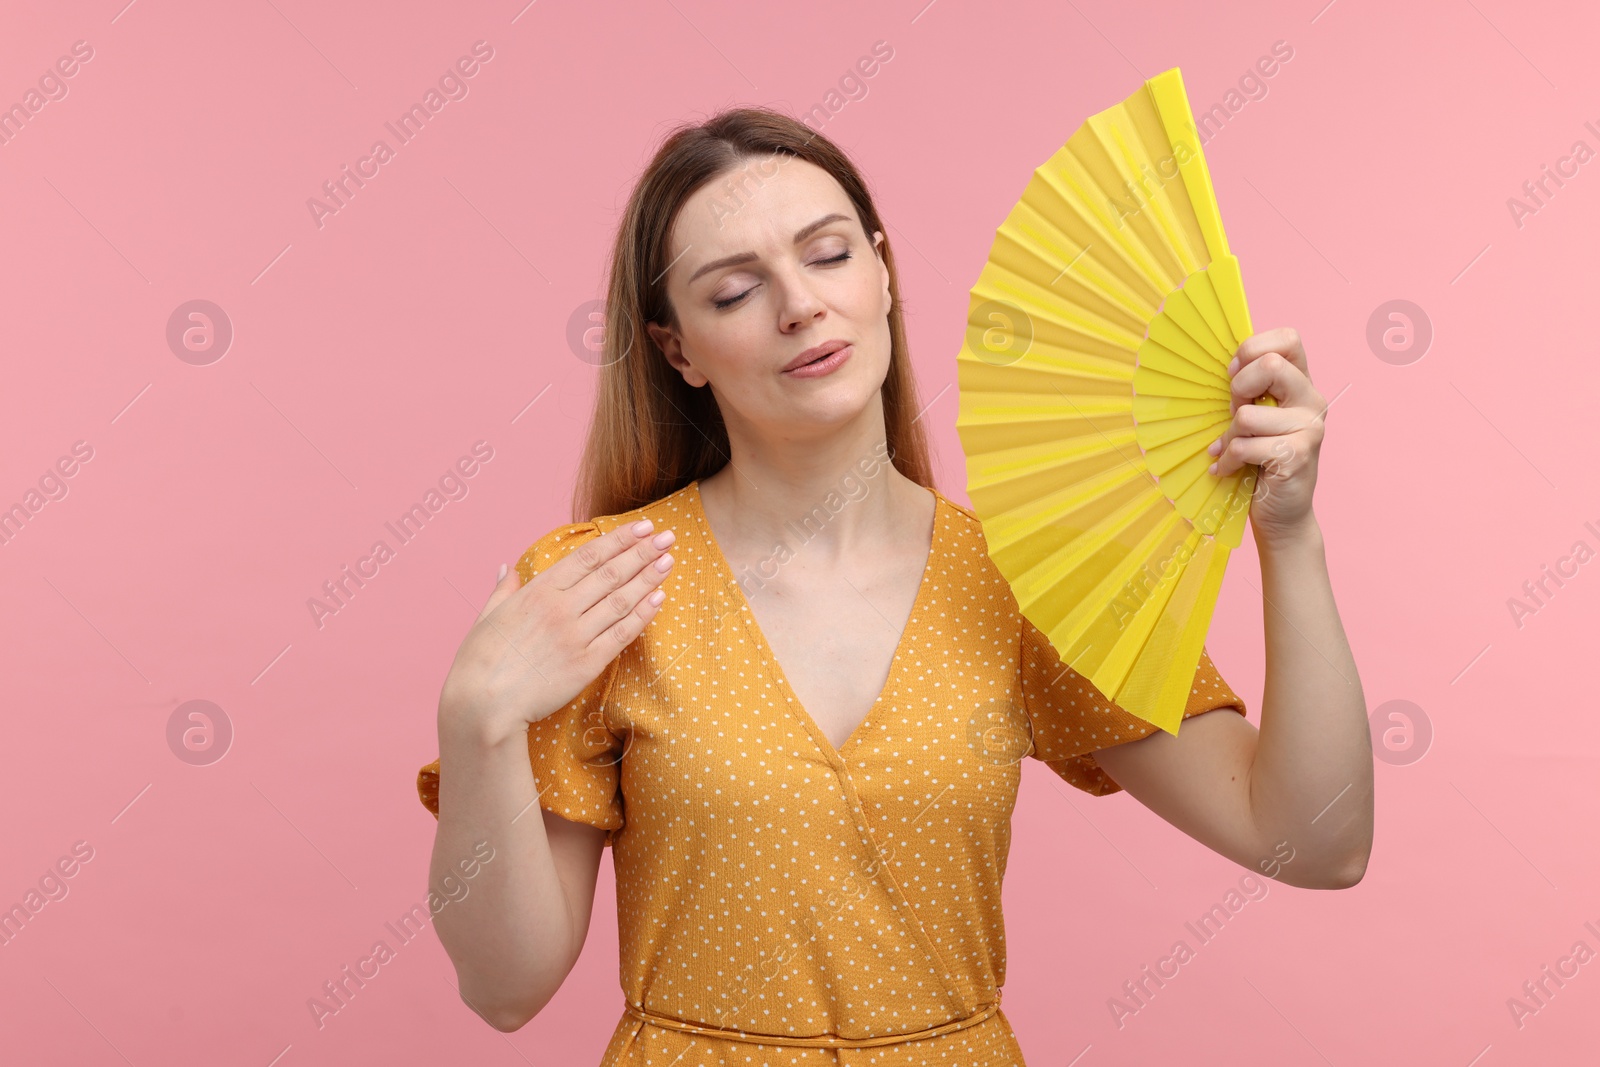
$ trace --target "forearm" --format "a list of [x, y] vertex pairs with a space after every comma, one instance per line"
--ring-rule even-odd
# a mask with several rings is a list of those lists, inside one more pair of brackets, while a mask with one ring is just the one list
[[567, 899], [549, 846], [529, 759], [525, 732], [505, 741], [489, 742], [470, 730], [441, 721], [439, 733], [441, 770], [438, 825], [430, 866], [430, 887], [448, 900], [440, 885], [449, 873], [460, 879], [457, 863], [471, 854], [477, 842], [486, 841], [494, 848], [493, 861], [482, 865], [465, 895], [448, 903], [435, 917], [435, 930], [455, 966], [464, 1001], [498, 1028], [515, 1027], [540, 1009], [557, 991], [574, 963], [572, 924]]
[[1359, 880], [1370, 852], [1373, 828], [1373, 767], [1366, 704], [1357, 669], [1337, 611], [1327, 568], [1321, 529], [1309, 516], [1301, 534], [1258, 544], [1262, 569], [1266, 665], [1259, 738], [1250, 774], [1250, 802], [1255, 823], [1266, 842], [1287, 841], [1294, 850], [1295, 883], [1303, 885], [1344, 886]]

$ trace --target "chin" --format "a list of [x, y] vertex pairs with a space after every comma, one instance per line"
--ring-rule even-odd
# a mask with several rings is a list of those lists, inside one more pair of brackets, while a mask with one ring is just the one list
[[881, 418], [881, 395], [883, 379], [859, 375], [848, 381], [842, 377], [851, 368], [843, 367], [837, 372], [840, 376], [837, 387], [823, 391], [794, 407], [802, 416], [802, 421], [813, 424], [824, 424], [836, 427], [848, 426], [857, 420], [874, 416]]

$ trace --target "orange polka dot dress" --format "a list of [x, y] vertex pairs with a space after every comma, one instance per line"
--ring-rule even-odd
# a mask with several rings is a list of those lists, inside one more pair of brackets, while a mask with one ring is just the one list
[[[1021, 1050], [999, 1005], [1007, 962], [1001, 895], [1023, 757], [1036, 758], [1078, 789], [1101, 796], [1121, 788], [1095, 764], [1094, 750], [1141, 737], [1157, 729], [1117, 707], [1061, 661], [1043, 633], [1026, 620], [992, 560], [976, 513], [937, 492], [933, 547], [884, 689], [855, 733], [836, 751], [792, 691], [704, 517], [697, 482], [628, 513], [557, 527], [532, 545], [517, 564], [524, 582], [585, 541], [644, 517], [677, 534], [664, 604], [642, 634], [565, 708], [529, 727], [528, 749], [543, 809], [606, 830], [614, 861], [624, 1008], [600, 1067], [705, 1067], [738, 1064], [958, 1067], [1023, 1065]], [[1202, 652], [1185, 716], [1244, 704]], [[418, 773], [421, 802], [438, 815], [438, 760]]]

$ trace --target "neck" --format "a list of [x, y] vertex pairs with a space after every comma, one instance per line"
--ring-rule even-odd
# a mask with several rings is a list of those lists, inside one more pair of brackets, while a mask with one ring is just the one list
[[816, 563], [831, 564], [842, 557], [905, 538], [909, 518], [920, 514], [928, 491], [899, 472], [889, 460], [881, 431], [873, 442], [860, 442], [847, 449], [834, 447], [779, 456], [754, 450], [743, 456], [737, 447], [732, 462], [700, 482], [701, 500], [724, 552], [736, 557], [767, 556], [779, 545]]

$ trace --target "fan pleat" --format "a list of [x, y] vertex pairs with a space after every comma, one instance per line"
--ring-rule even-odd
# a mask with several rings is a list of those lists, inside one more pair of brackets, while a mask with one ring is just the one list
[[1162, 313], [1151, 322], [1149, 339], [1138, 349], [1138, 363], [1143, 368], [1202, 387], [1214, 387], [1220, 382], [1226, 387], [1226, 380], [1216, 373], [1214, 366], [1206, 367], [1206, 361], [1215, 359], [1196, 344], [1195, 340]]

